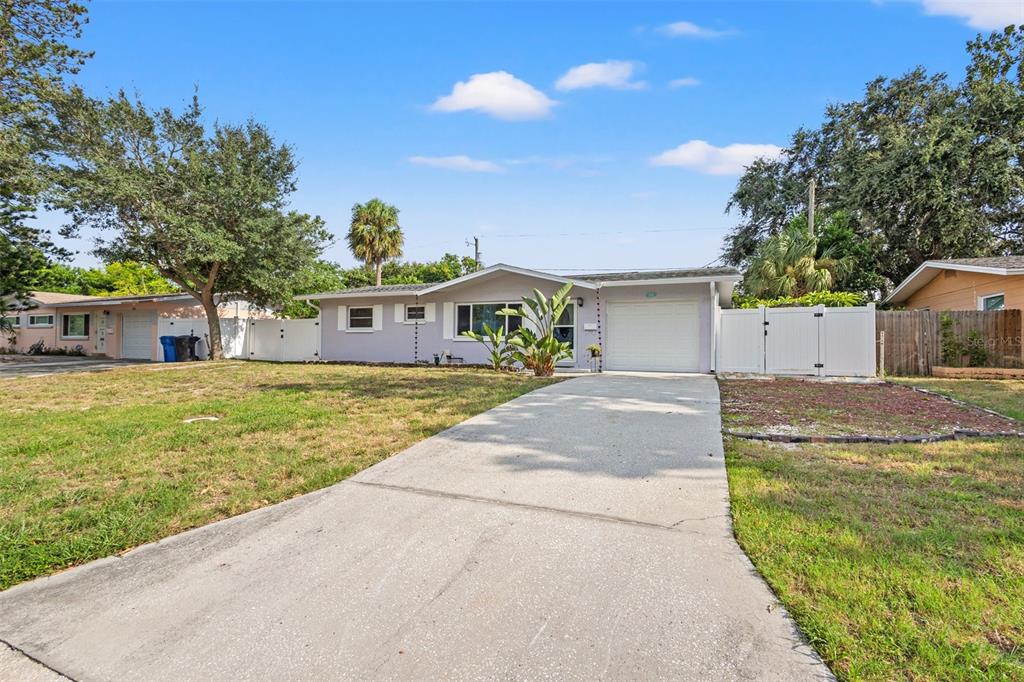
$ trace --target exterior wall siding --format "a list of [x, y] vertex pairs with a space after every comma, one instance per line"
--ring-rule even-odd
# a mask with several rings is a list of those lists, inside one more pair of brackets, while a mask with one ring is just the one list
[[[87, 306], [42, 306], [18, 313], [22, 325], [16, 332], [13, 347], [16, 352], [26, 353], [30, 346], [41, 339], [48, 348], [62, 348], [70, 350], [80, 345], [87, 355], [97, 354], [97, 337], [101, 323], [106, 325], [106, 350], [102, 355], [116, 359], [121, 357], [122, 345], [121, 341], [122, 317], [125, 312], [155, 312], [158, 318], [187, 318], [206, 319], [201, 304], [184, 301], [123, 303], [104, 306], [102, 300]], [[88, 339], [65, 339], [61, 337], [62, 315], [90, 313], [90, 333]], [[232, 318], [265, 317], [263, 312], [250, 312], [248, 302], [239, 301], [221, 304], [219, 311], [221, 318]], [[54, 314], [54, 326], [45, 328], [31, 328], [27, 327], [29, 315], [41, 315]], [[157, 328], [155, 323], [151, 330], [151, 359], [159, 359], [159, 344]]]
[[942, 270], [931, 281], [908, 298], [906, 307], [912, 310], [925, 308], [936, 311], [949, 310], [977, 310], [978, 297], [1001, 293], [1005, 294], [1005, 308], [1010, 309], [1015, 308], [1024, 309], [1024, 275], [1012, 275], [1008, 276], [953, 270]]
[[[444, 339], [444, 303], [453, 303], [453, 314], [458, 303], [517, 303], [535, 287], [549, 297], [560, 287], [557, 283], [513, 273], [499, 273], [492, 276], [462, 283], [433, 294], [419, 296], [411, 294], [354, 298], [326, 299], [321, 302], [321, 357], [327, 361], [396, 362], [433, 361], [433, 355], [447, 351], [469, 364], [488, 363], [487, 349], [481, 343], [465, 338]], [[576, 353], [572, 366], [589, 369], [590, 363], [586, 347], [593, 343], [605, 342], [596, 329], [585, 331], [584, 326], [598, 326], [600, 297], [602, 324], [607, 301], [682, 300], [697, 301], [700, 318], [700, 370], [710, 372], [712, 353], [713, 304], [709, 283], [605, 287], [600, 291], [575, 287], [571, 295], [582, 300], [582, 307], [577, 306], [575, 335]], [[367, 331], [338, 330], [339, 307], [368, 307], [382, 305], [380, 330]], [[432, 303], [435, 307], [435, 320], [414, 325], [395, 321], [394, 304], [410, 305]]]

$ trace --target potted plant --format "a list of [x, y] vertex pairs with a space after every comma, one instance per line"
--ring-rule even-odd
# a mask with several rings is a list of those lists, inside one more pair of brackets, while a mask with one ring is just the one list
[[591, 365], [591, 371], [597, 371], [598, 361], [602, 354], [602, 350], [600, 344], [594, 343], [586, 347], [589, 354]]

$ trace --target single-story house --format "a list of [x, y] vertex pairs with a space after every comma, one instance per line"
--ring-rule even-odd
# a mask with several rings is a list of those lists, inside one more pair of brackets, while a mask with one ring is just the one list
[[[30, 346], [42, 340], [46, 347], [72, 350], [79, 347], [85, 354], [119, 358], [160, 360], [161, 356], [158, 338], [158, 320], [168, 318], [205, 320], [205, 314], [199, 302], [189, 294], [166, 294], [110, 297], [88, 296], [46, 292], [32, 292], [28, 306], [20, 310], [8, 311], [5, 316], [13, 321], [14, 333], [13, 351], [26, 353]], [[253, 314], [247, 301], [229, 301], [218, 306], [222, 319], [262, 316], [262, 312]]]
[[886, 302], [902, 305], [911, 310], [983, 310], [1024, 309], [1024, 255], [992, 257], [934, 260], [924, 262], [891, 293]]
[[447, 354], [468, 364], [487, 363], [487, 350], [482, 344], [463, 335], [466, 330], [482, 331], [484, 322], [494, 328], [506, 322], [496, 311], [519, 303], [536, 288], [549, 297], [566, 283], [572, 283], [572, 302], [555, 327], [558, 337], [573, 344], [574, 358], [562, 364], [584, 369], [591, 365], [586, 348], [595, 343], [603, 349], [603, 368], [615, 370], [710, 372], [715, 368], [716, 306], [731, 307], [732, 288], [742, 278], [735, 268], [723, 267], [640, 272], [616, 272], [564, 276], [502, 264], [498, 264], [450, 281], [431, 284], [404, 284], [376, 286], [298, 296], [299, 300], [314, 302], [320, 309], [320, 358], [329, 361], [394, 362], [432, 361], [434, 356]]

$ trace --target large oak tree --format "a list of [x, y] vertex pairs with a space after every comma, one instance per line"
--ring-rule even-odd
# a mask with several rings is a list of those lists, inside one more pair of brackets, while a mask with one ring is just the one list
[[857, 101], [829, 106], [820, 128], [798, 130], [781, 159], [754, 162], [740, 180], [727, 208], [737, 210], [742, 220], [726, 239], [725, 261], [738, 265], [747, 264], [763, 240], [782, 231], [792, 218], [806, 211], [806, 187], [811, 178], [817, 181], [817, 211], [826, 215], [844, 213], [859, 243], [873, 249], [876, 269], [890, 284], [899, 282], [924, 260], [1024, 252], [1024, 27], [1010, 27], [967, 44], [970, 60], [964, 80], [956, 85], [944, 74], [930, 75], [921, 67], [897, 78], [877, 78], [868, 84], [864, 96]]
[[330, 238], [320, 218], [287, 210], [287, 198], [296, 188], [296, 163], [290, 147], [276, 143], [262, 124], [250, 121], [244, 125], [215, 125], [207, 131], [197, 97], [181, 114], [169, 108], [151, 110], [123, 93], [106, 101], [94, 101], [79, 95], [60, 112], [65, 145], [71, 159], [57, 170], [53, 203], [72, 218], [64, 234], [77, 234], [84, 225], [98, 229], [96, 255], [108, 262], [129, 260], [149, 264], [200, 302], [210, 323], [211, 355], [216, 359], [223, 356], [216, 304], [229, 298], [245, 299], [259, 306], [281, 306], [288, 300], [292, 276], [315, 260]]

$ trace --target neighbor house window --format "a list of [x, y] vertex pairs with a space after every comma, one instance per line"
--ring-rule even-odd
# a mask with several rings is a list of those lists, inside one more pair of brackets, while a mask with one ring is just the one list
[[369, 330], [373, 328], [373, 307], [350, 307], [348, 310], [348, 329], [364, 329]]
[[5, 316], [3, 319], [10, 324], [11, 328], [20, 328], [21, 324], [20, 320], [20, 316], [14, 315], [16, 316]]
[[417, 321], [425, 321], [425, 306], [421, 305], [407, 305], [405, 308], [405, 320], [410, 322]]
[[998, 294], [981, 297], [979, 299], [979, 310], [988, 311], [1001, 310], [1005, 309], [1005, 299], [1004, 294]]
[[519, 329], [521, 325], [521, 317], [515, 316], [506, 317], [497, 314], [504, 308], [521, 308], [522, 303], [483, 303], [481, 304], [458, 304], [456, 317], [457, 325], [456, 331], [459, 336], [470, 330], [480, 334], [484, 333], [483, 328], [485, 324], [495, 330], [504, 326], [507, 334]]
[[29, 320], [28, 327], [52, 327], [54, 322], [54, 316], [51, 314], [47, 315], [29, 315]]
[[67, 314], [62, 316], [62, 338], [73, 339], [77, 339], [88, 338], [90, 333], [90, 314]]

